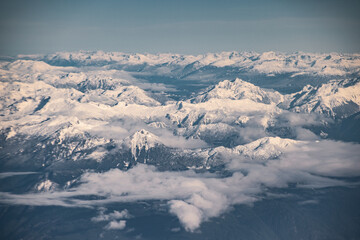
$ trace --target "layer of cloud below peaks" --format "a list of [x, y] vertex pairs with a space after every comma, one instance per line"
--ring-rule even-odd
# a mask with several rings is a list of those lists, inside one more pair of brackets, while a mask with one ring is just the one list
[[[103, 173], [88, 172], [82, 175], [77, 186], [70, 189], [43, 193], [14, 194], [8, 193], [0, 193], [0, 198], [2, 203], [40, 206], [53, 205], [69, 207], [86, 207], [97, 206], [114, 202], [130, 202], [142, 200], [160, 200], [167, 201], [170, 213], [176, 215], [183, 226], [187, 231], [194, 231], [199, 228], [202, 222], [220, 215], [235, 204], [249, 204], [264, 198], [264, 193], [272, 188], [287, 188], [289, 183], [295, 183], [300, 188], [319, 188], [337, 186], [347, 186], [359, 183], [351, 183], [344, 180], [334, 179], [334, 177], [355, 177], [360, 176], [360, 145], [356, 144], [331, 141], [308, 142], [304, 141], [288, 148], [280, 158], [268, 160], [264, 162], [252, 161], [240, 158], [234, 159], [227, 165], [227, 169], [232, 172], [232, 176], [223, 178], [213, 173], [197, 173], [193, 171], [173, 172], [167, 171], [161, 172], [152, 166], [140, 164], [127, 171], [122, 171], [118, 169], [113, 169]], [[92, 221], [110, 220], [108, 229], [120, 229], [125, 228], [126, 222], [122, 219], [118, 221], [120, 214], [123, 219], [128, 216], [128, 212], [116, 212], [109, 214], [102, 213]], [[83, 199], [79, 196], [95, 195], [100, 196], [100, 200]]]

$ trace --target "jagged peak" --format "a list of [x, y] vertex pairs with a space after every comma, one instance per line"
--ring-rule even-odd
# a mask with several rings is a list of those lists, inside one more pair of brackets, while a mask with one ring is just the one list
[[234, 149], [236, 152], [246, 157], [250, 157], [252, 159], [260, 159], [260, 160], [273, 158], [277, 157], [283, 153], [287, 148], [295, 144], [300, 141], [291, 139], [287, 139], [278, 137], [265, 137], [260, 139], [259, 139], [247, 144], [243, 145], [236, 146]]
[[271, 104], [272, 103], [277, 104], [283, 100], [283, 95], [275, 91], [271, 90], [263, 89], [251, 83], [242, 80], [242, 79], [237, 78], [233, 81], [227, 80], [222, 81], [207, 90], [202, 94], [194, 99], [193, 102], [205, 102], [209, 100], [214, 98], [221, 99], [233, 99], [231, 100], [247, 99], [251, 100], [255, 102], [259, 102], [267, 104]]
[[136, 86], [129, 85], [131, 86], [118, 86], [118, 87], [114, 89], [106, 90], [104, 93], [105, 95], [110, 96], [119, 101], [122, 101], [130, 104], [130, 103], [143, 105], [152, 106], [156, 106], [160, 105], [160, 103], [154, 99], [148, 96], [146, 92], [142, 89]]
[[313, 112], [324, 114], [336, 118], [340, 118], [348, 116], [359, 111], [360, 109], [360, 83], [358, 79], [345, 79], [341, 80], [333, 80], [316, 87], [308, 85], [304, 86], [302, 90], [289, 96], [286, 96], [287, 102], [285, 107], [297, 112], [304, 112], [308, 113]]
[[141, 129], [130, 136], [124, 139], [125, 144], [129, 147], [130, 147], [131, 153], [133, 157], [136, 161], [141, 151], [144, 150], [146, 151], [153, 147], [157, 145], [162, 144], [159, 137], [152, 133], [144, 129]]

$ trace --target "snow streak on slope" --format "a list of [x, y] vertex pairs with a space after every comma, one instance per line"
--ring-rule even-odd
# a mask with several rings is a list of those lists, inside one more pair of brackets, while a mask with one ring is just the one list
[[132, 155], [136, 161], [139, 154], [142, 150], [147, 151], [151, 148], [157, 146], [155, 145], [160, 144], [160, 141], [158, 137], [143, 129], [139, 131], [138, 131], [131, 136], [127, 139], [125, 139], [125, 142], [130, 146]]

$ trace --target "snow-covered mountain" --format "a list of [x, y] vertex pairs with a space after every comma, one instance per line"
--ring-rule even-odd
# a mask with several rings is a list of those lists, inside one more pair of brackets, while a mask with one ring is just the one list
[[93, 66], [109, 71], [123, 70], [136, 78], [141, 78], [153, 83], [161, 84], [162, 90], [165, 85], [173, 90], [177, 88], [181, 92], [170, 92], [178, 98], [188, 98], [191, 92], [200, 90], [225, 79], [231, 80], [236, 78], [240, 78], [262, 88], [273, 89], [282, 93], [293, 93], [299, 91], [307, 84], [315, 87], [327, 82], [332, 79], [344, 79], [359, 76], [359, 54], [347, 54], [333, 53], [327, 54], [305, 53], [300, 52], [288, 54], [273, 52], [258, 53], [252, 52], [227, 52], [198, 55], [163, 54], [132, 54], [112, 52], [108, 53], [102, 52], [87, 52], [82, 51], [78, 52], [57, 53], [46, 55], [19, 55], [18, 59], [41, 61], [60, 67], [89, 67]]
[[288, 96], [288, 103], [285, 107], [297, 112], [308, 112], [306, 113], [314, 112], [328, 115], [334, 118], [344, 118], [359, 112], [360, 108], [360, 82], [358, 78], [356, 79], [347, 79], [339, 81], [335, 80], [317, 87], [313, 87], [309, 85], [305, 86], [301, 91]]
[[[129, 137], [125, 139], [124, 138], [124, 143], [131, 149], [131, 153], [133, 157], [136, 161], [142, 150], [143, 151], [148, 151], [149, 149], [161, 144], [159, 137], [143, 129], [141, 129]], [[146, 158], [144, 162], [145, 164], [146, 162]]]
[[[310, 128], [326, 127], [327, 119], [319, 121], [310, 113], [316, 113], [320, 116], [336, 118], [345, 118], [359, 111], [359, 83], [358, 78], [331, 81], [315, 86], [305, 85], [301, 91], [290, 94], [282, 94], [271, 89], [265, 89], [238, 78], [234, 80], [223, 80], [197, 93], [197, 96], [181, 101], [160, 102], [152, 98], [154, 91], [143, 87], [153, 84], [142, 79], [135, 78], [128, 71], [111, 69], [101, 66], [89, 68], [78, 66], [55, 66], [49, 65], [51, 59], [76, 61], [80, 64], [90, 65], [97, 61], [114, 62], [127, 65], [140, 64], [156, 65], [165, 63], [183, 65], [196, 61], [202, 64], [221, 66], [220, 62], [227, 58], [230, 65], [247, 64], [247, 60], [257, 56], [253, 61], [261, 64], [274, 64], [284, 58], [306, 61], [313, 58], [320, 59], [324, 55], [289, 55], [266, 53], [259, 55], [247, 53], [239, 54], [232, 53], [210, 54], [202, 56], [158, 55], [137, 55], [77, 52], [43, 56], [34, 56], [30, 58], [45, 60], [49, 63], [33, 60], [20, 60], [2, 63], [1, 74], [2, 82], [1, 87], [2, 131], [8, 139], [17, 135], [42, 136], [53, 138], [52, 142], [62, 144], [65, 138], [100, 139], [101, 146], [114, 140], [120, 143], [126, 139], [137, 138], [136, 142], [148, 142], [148, 134], [132, 134], [142, 132], [154, 132], [158, 142], [171, 148], [189, 146], [189, 141], [198, 141], [199, 146], [222, 146], [231, 147], [254, 141], [260, 138], [277, 136], [296, 138], [310, 137], [319, 133], [303, 134]], [[358, 55], [333, 54], [323, 59], [323, 62], [332, 61], [346, 62], [348, 69], [356, 70]], [[143, 147], [129, 145], [134, 159]], [[308, 70], [313, 66], [301, 65]], [[150, 148], [145, 144], [145, 151]], [[117, 144], [122, 148], [126, 145]], [[328, 134], [323, 132], [322, 137]]]
[[283, 96], [279, 93], [275, 91], [266, 90], [249, 83], [237, 78], [233, 81], [225, 80], [219, 83], [207, 91], [201, 94], [194, 99], [195, 102], [204, 102], [209, 100], [213, 98], [222, 99], [229, 99], [233, 100], [248, 99], [252, 101], [261, 103], [270, 104], [277, 104], [283, 101]]
[[30, 204], [91, 207], [109, 203], [157, 200], [161, 202], [159, 209], [165, 204], [171, 214], [176, 215], [186, 231], [193, 232], [204, 222], [223, 214], [232, 205], [252, 203], [265, 198], [272, 189], [283, 189], [294, 185], [307, 188], [337, 187], [347, 185], [346, 177], [359, 177], [358, 146], [360, 140], [357, 136], [360, 110], [360, 55], [356, 54], [250, 53], [227, 52], [194, 56], [173, 54], [137, 54], [90, 52], [76, 52], [45, 55], [18, 56], [15, 60], [0, 61], [0, 166], [6, 177], [19, 175], [12, 172], [24, 171], [30, 180], [19, 185], [18, 195], [7, 192], [6, 184], [0, 187], [0, 202], [28, 203], [27, 199], [41, 199]]
[[46, 55], [19, 55], [18, 57], [22, 59], [31, 59], [44, 61], [54, 65], [96, 65], [98, 66], [111, 64], [124, 65], [169, 66], [192, 66], [193, 69], [209, 66], [221, 68], [230, 66], [259, 72], [267, 74], [284, 73], [308, 74], [323, 75], [343, 75], [349, 73], [359, 73], [359, 68], [360, 54], [341, 54], [337, 53], [323, 54], [305, 53], [299, 52], [291, 54], [272, 52], [257, 53], [253, 52], [230, 52], [212, 53], [201, 55], [159, 54], [131, 54], [115, 52], [107, 53], [101, 51], [95, 52], [87, 52], [82, 51], [78, 52], [64, 52]]

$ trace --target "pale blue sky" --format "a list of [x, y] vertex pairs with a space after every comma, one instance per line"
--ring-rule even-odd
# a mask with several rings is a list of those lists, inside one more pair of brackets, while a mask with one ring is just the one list
[[283, 0], [223, 1], [187, 0], [117, 0], [103, 1], [67, 0], [10, 0], [0, 2], [0, 55], [7, 55], [41, 53], [50, 53], [58, 51], [94, 50], [155, 53], [166, 52], [193, 54], [224, 51], [255, 51], [260, 52], [272, 50], [286, 52], [304, 51], [309, 52], [360, 52], [360, 1], [354, 0], [307, 0], [299, 1]]

